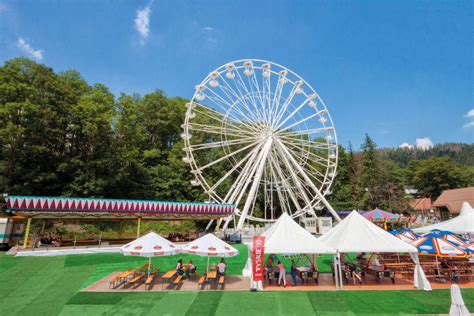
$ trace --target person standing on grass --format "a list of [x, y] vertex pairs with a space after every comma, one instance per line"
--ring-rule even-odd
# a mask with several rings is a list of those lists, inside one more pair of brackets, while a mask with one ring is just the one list
[[281, 261], [278, 261], [277, 267], [279, 271], [278, 285], [280, 286], [281, 284], [282, 281], [284, 286], [286, 289], [286, 271], [284, 266]]
[[293, 287], [296, 287], [297, 283], [297, 281], [296, 277], [298, 273], [296, 262], [293, 259], [291, 262], [291, 275], [293, 283]]

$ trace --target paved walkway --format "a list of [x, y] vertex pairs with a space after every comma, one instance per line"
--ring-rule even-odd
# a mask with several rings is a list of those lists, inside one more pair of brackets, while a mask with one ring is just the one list
[[[190, 280], [184, 280], [177, 288], [168, 282], [163, 282], [161, 275], [157, 278], [149, 289], [145, 289], [145, 285], [141, 283], [133, 287], [127, 284], [119, 286], [113, 289], [110, 288], [110, 281], [121, 272], [115, 272], [82, 290], [86, 292], [117, 292], [172, 291], [194, 291], [221, 290], [215, 282], [211, 282], [203, 289], [199, 289], [197, 284], [199, 277], [196, 277]], [[268, 291], [331, 291], [336, 289], [331, 274], [321, 274], [318, 285], [312, 279], [302, 285], [299, 278], [296, 288], [291, 285], [291, 277], [287, 275], [287, 287], [278, 286], [274, 281], [270, 286], [265, 280], [264, 289]], [[408, 280], [397, 278], [394, 285], [390, 279], [384, 278], [379, 284], [373, 276], [366, 276], [362, 285], [356, 284], [344, 284], [343, 290], [414, 290], [413, 283]], [[226, 276], [224, 291], [249, 291], [250, 279], [245, 277], [233, 275]], [[449, 282], [440, 283], [431, 281], [432, 289], [448, 289], [452, 283]], [[462, 282], [460, 285], [464, 288], [474, 288], [474, 282]]]

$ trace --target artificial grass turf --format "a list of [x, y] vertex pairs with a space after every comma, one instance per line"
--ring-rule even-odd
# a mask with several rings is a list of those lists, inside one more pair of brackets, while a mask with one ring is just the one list
[[[183, 315], [301, 315], [309, 314], [322, 315], [372, 315], [435, 314], [445, 314], [449, 312], [450, 302], [450, 290], [437, 290], [432, 292], [414, 291], [298, 291], [293, 292], [271, 291], [258, 293], [244, 292], [221, 292], [217, 291], [201, 292], [136, 293], [114, 293], [113, 295], [120, 297], [120, 302], [114, 301], [110, 298], [101, 301], [107, 306], [107, 313], [117, 313], [121, 314], [127, 311], [133, 314], [150, 315], [156, 314]], [[93, 311], [97, 309], [92, 302], [97, 302], [94, 297], [96, 293], [77, 293], [81, 296], [80, 300], [71, 299], [65, 308], [71, 310], [78, 310], [81, 305]], [[474, 308], [474, 290], [463, 288], [462, 292], [468, 308]], [[86, 297], [90, 296], [90, 302]]]
[[[78, 292], [88, 283], [97, 278], [101, 278], [113, 272], [145, 263], [147, 259], [134, 257], [124, 257], [118, 254], [78, 255], [51, 257], [9, 257], [0, 252], [0, 315], [105, 315], [109, 314], [150, 315], [214, 315], [290, 315], [315, 314], [319, 315], [370, 314], [427, 314], [448, 313], [450, 304], [450, 295], [448, 290], [436, 290], [431, 292], [415, 291], [325, 291], [303, 292], [264, 291], [259, 293], [221, 291], [182, 292], [184, 291], [131, 293], [124, 292], [114, 293], [100, 293]], [[245, 246], [238, 246], [242, 255], [234, 258], [228, 258], [229, 270], [236, 274], [240, 274], [245, 262], [247, 254]], [[463, 297], [469, 309], [474, 311], [474, 289], [462, 289]], [[157, 258], [156, 263], [165, 270], [173, 267], [178, 257], [173, 258]], [[204, 263], [206, 258], [192, 257], [195, 262]]]

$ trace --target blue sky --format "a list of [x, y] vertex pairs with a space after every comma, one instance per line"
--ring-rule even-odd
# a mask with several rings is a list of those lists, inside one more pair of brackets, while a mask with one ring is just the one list
[[249, 58], [267, 59], [286, 66], [299, 74], [312, 85], [325, 101], [333, 118], [340, 143], [345, 146], [351, 141], [358, 148], [366, 131], [382, 147], [415, 144], [416, 139], [429, 138], [418, 142], [422, 144], [450, 142], [474, 143], [474, 8], [472, 1], [348, 1], [134, 1], [60, 0], [10, 1], [0, 0], [0, 62], [19, 56], [29, 56], [59, 71], [72, 68], [80, 71], [87, 81], [104, 83], [116, 94], [138, 92], [143, 94], [159, 88], [171, 96], [191, 97], [196, 84], [213, 69], [231, 60]]

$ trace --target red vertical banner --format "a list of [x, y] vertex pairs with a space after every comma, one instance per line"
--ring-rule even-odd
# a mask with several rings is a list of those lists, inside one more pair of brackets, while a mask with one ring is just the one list
[[264, 247], [265, 237], [261, 236], [256, 236], [254, 237], [253, 238], [253, 280], [256, 281], [260, 281], [264, 279]]

